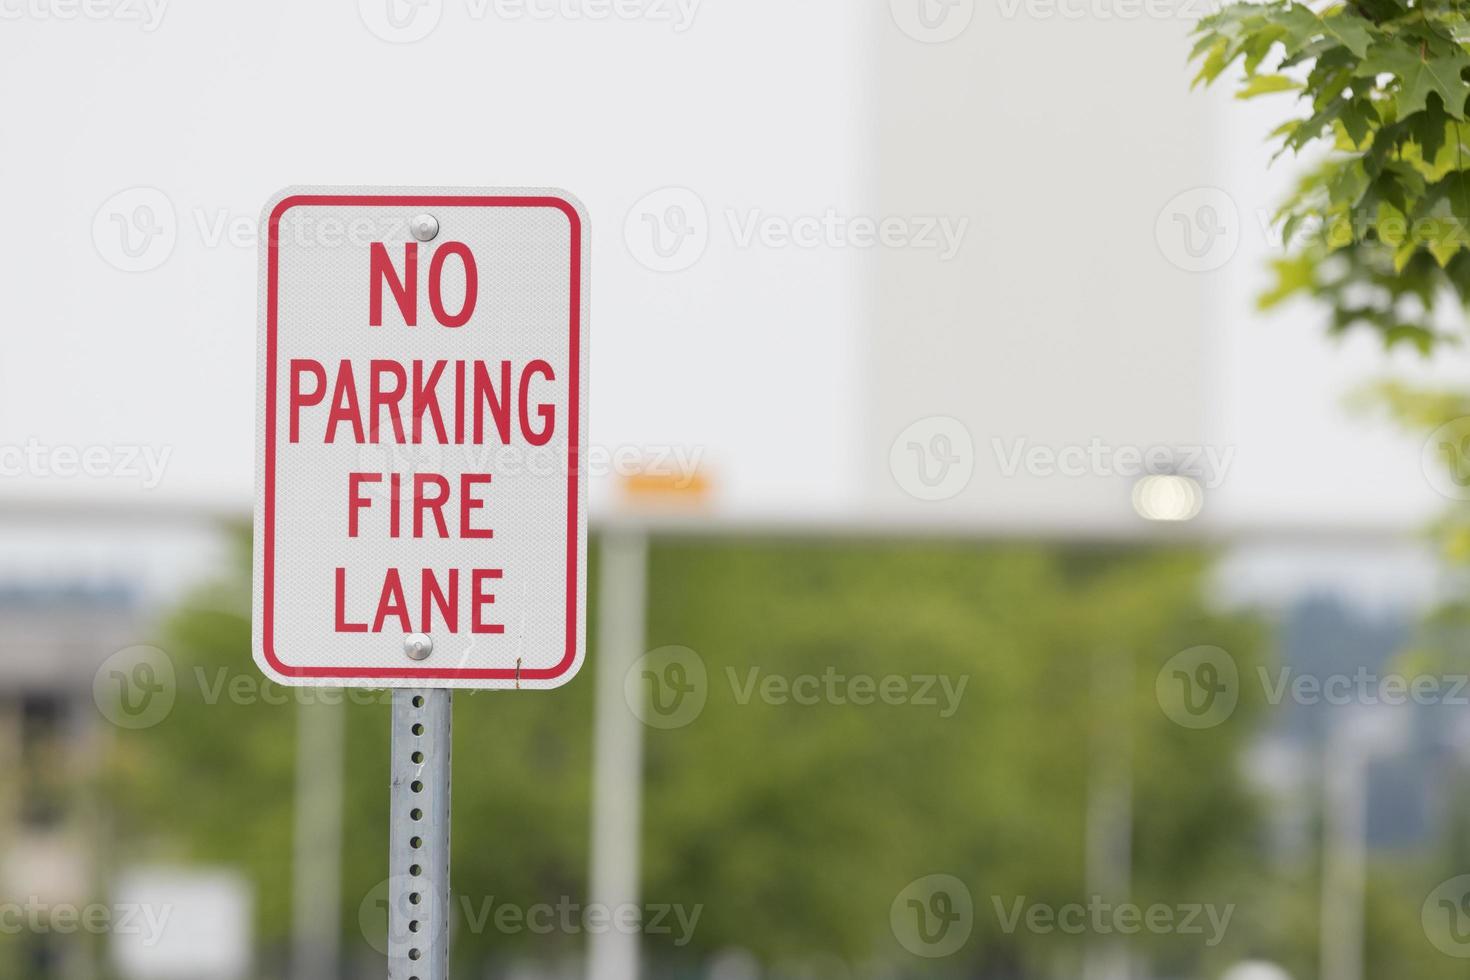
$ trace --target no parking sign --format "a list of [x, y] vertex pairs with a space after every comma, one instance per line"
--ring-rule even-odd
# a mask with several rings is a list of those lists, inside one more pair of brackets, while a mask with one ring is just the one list
[[255, 531], [254, 646], [260, 668], [283, 684], [358, 684], [391, 687], [548, 688], [562, 685], [578, 671], [584, 654], [587, 411], [588, 261], [585, 213], [574, 197], [554, 190], [414, 190], [291, 188], [267, 203], [262, 224], [258, 369], [258, 471]]

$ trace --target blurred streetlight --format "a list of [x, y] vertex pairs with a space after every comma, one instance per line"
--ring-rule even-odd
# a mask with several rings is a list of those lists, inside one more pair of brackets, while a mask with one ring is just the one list
[[1231, 967], [1221, 976], [1221, 980], [1292, 980], [1290, 974], [1283, 968], [1275, 964], [1264, 961], [1253, 960], [1242, 962]]
[[1197, 481], [1191, 477], [1177, 474], [1157, 474], [1143, 477], [1135, 483], [1132, 495], [1134, 510], [1146, 520], [1174, 522], [1189, 521], [1199, 515], [1203, 505], [1203, 489]]

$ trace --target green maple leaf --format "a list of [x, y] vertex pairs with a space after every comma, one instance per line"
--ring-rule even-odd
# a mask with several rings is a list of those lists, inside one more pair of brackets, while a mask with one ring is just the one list
[[1397, 95], [1397, 108], [1400, 119], [1426, 109], [1428, 96], [1435, 92], [1441, 97], [1446, 113], [1458, 119], [1464, 119], [1464, 108], [1470, 88], [1461, 78], [1461, 72], [1470, 66], [1470, 58], [1463, 51], [1424, 59], [1402, 48], [1381, 45], [1374, 48], [1356, 73], [1361, 77], [1390, 73], [1399, 79], [1400, 85]]
[[1406, 164], [1394, 162], [1387, 165], [1371, 184], [1357, 206], [1363, 208], [1376, 207], [1377, 201], [1386, 201], [1401, 214], [1411, 213], [1418, 201], [1425, 193], [1425, 182], [1423, 176]]
[[1439, 181], [1427, 186], [1416, 210], [1412, 229], [1414, 242], [1427, 248], [1442, 268], [1470, 241], [1465, 231], [1470, 225], [1470, 171], [1456, 171], [1449, 173]]
[[1276, 284], [1272, 289], [1258, 297], [1256, 306], [1263, 311], [1274, 307], [1298, 292], [1311, 291], [1317, 287], [1317, 268], [1315, 260], [1310, 256], [1302, 255], [1273, 260], [1271, 264], [1276, 276]]
[[1380, 23], [1405, 14], [1405, 7], [1397, 0], [1350, 0], [1350, 5], [1366, 18], [1371, 21]]
[[1341, 13], [1322, 17], [1322, 24], [1327, 33], [1339, 41], [1359, 58], [1365, 57], [1373, 37], [1370, 22], [1360, 17], [1346, 13]]
[[1455, 170], [1447, 174], [1438, 181], [1426, 188], [1424, 196], [1426, 205], [1433, 207], [1442, 203], [1447, 206], [1449, 214], [1464, 221], [1470, 221], [1470, 170]]
[[1365, 169], [1373, 175], [1381, 171], [1390, 155], [1397, 150], [1401, 139], [1410, 127], [1404, 122], [1394, 122], [1378, 129], [1368, 150], [1364, 155]]
[[1264, 27], [1241, 44], [1245, 54], [1244, 69], [1247, 75], [1253, 75], [1269, 55], [1273, 46], [1287, 36], [1287, 31], [1278, 25]]
[[1364, 143], [1375, 125], [1381, 122], [1370, 101], [1364, 99], [1349, 102], [1345, 105], [1339, 119], [1355, 148]]
[[1249, 78], [1236, 94], [1236, 98], [1241, 100], [1250, 99], [1260, 95], [1300, 89], [1300, 83], [1287, 76], [1275, 74], [1259, 74]]
[[1423, 160], [1428, 164], [1432, 165], [1445, 142], [1447, 118], [1442, 101], [1436, 98], [1426, 100], [1426, 110], [1406, 120], [1413, 138], [1420, 146]]

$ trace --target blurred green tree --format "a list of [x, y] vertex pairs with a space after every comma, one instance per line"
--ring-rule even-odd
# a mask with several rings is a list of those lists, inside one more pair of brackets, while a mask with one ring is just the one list
[[[1312, 162], [1277, 214], [1285, 253], [1273, 262], [1275, 283], [1257, 301], [1263, 310], [1302, 295], [1326, 308], [1330, 334], [1366, 329], [1377, 334], [1387, 349], [1406, 344], [1424, 354], [1463, 340], [1465, 307], [1470, 306], [1470, 117], [1470, 24], [1460, 0], [1345, 0], [1314, 8], [1288, 0], [1231, 3], [1199, 23], [1191, 59], [1200, 63], [1196, 83], [1211, 83], [1229, 74], [1239, 80], [1238, 99], [1295, 92], [1302, 110], [1273, 131], [1281, 150], [1304, 155]], [[1372, 869], [1365, 936], [1369, 976], [1454, 976], [1464, 968], [1428, 944], [1418, 915], [1424, 892], [1464, 865], [1463, 819], [1453, 819], [1443, 852], [1427, 862], [1401, 858]], [[1395, 421], [1421, 437], [1431, 433], [1425, 476], [1455, 500], [1435, 526], [1433, 535], [1451, 564], [1470, 564], [1470, 512], [1458, 490], [1470, 486], [1470, 399], [1462, 392], [1388, 381], [1358, 392], [1359, 403], [1386, 410]], [[1405, 674], [1452, 676], [1466, 672], [1464, 641], [1470, 621], [1470, 602], [1447, 601], [1426, 619], [1418, 641], [1398, 657]], [[1309, 923], [1317, 904], [1307, 877], [1275, 901], [1281, 922]], [[1275, 953], [1300, 973], [1316, 969], [1310, 945], [1277, 933]]]
[[[1254, 819], [1234, 761], [1261, 705], [1249, 683], [1233, 716], [1209, 731], [1189, 731], [1166, 718], [1154, 693], [1159, 669], [1181, 649], [1209, 643], [1230, 651], [1243, 675], [1260, 662], [1260, 630], [1250, 621], [1209, 612], [1203, 600], [1208, 556], [1187, 551], [902, 543], [679, 540], [655, 543], [651, 559], [649, 646], [680, 645], [696, 653], [708, 678], [704, 709], [685, 727], [647, 732], [644, 842], [645, 900], [703, 908], [691, 942], [649, 935], [645, 945], [659, 961], [688, 964], [735, 945], [770, 960], [826, 954], [853, 962], [877, 956], [922, 965], [901, 950], [889, 926], [889, 905], [915, 878], [946, 872], [965, 882], [975, 898], [976, 933], [957, 961], [982, 966], [1075, 960], [1081, 939], [1003, 930], [998, 905], [1084, 903], [1089, 773], [1100, 738], [1132, 757], [1134, 902], [1232, 901], [1233, 868], [1250, 851]], [[259, 889], [262, 938], [281, 947], [289, 929], [294, 696], [257, 678], [251, 658], [244, 562], [231, 580], [203, 588], [170, 622], [168, 647], [180, 678], [177, 704], [164, 724], [116, 738], [117, 854], [233, 864], [247, 869]], [[455, 955], [478, 964], [496, 956], [566, 957], [582, 949], [582, 936], [473, 929], [488, 900], [519, 905], [585, 900], [592, 684], [590, 675], [553, 694], [462, 694], [455, 699], [454, 887], [461, 902]], [[344, 921], [350, 950], [366, 950], [358, 912], [385, 874], [387, 707], [349, 705]], [[1139, 937], [1140, 948], [1175, 962], [1197, 962], [1208, 953], [1197, 936]], [[904, 697], [854, 704], [857, 678], [902, 678]], [[761, 688], [773, 675], [785, 684], [816, 677], [823, 693], [813, 701]]]

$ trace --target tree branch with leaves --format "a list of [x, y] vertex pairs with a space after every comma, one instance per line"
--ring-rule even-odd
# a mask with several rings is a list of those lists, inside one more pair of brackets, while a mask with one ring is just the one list
[[1200, 63], [1196, 83], [1210, 84], [1240, 64], [1239, 99], [1295, 90], [1306, 109], [1273, 131], [1282, 153], [1309, 154], [1314, 162], [1278, 213], [1285, 253], [1274, 262], [1275, 285], [1259, 299], [1263, 309], [1304, 293], [1328, 306], [1332, 333], [1368, 327], [1388, 345], [1409, 344], [1426, 353], [1440, 343], [1457, 340], [1462, 326], [1453, 309], [1470, 307], [1470, 155], [1467, 151], [1470, 56], [1464, 40], [1470, 33], [1460, 0], [1356, 0], [1318, 10], [1294, 2], [1234, 3], [1200, 22], [1191, 59]]

